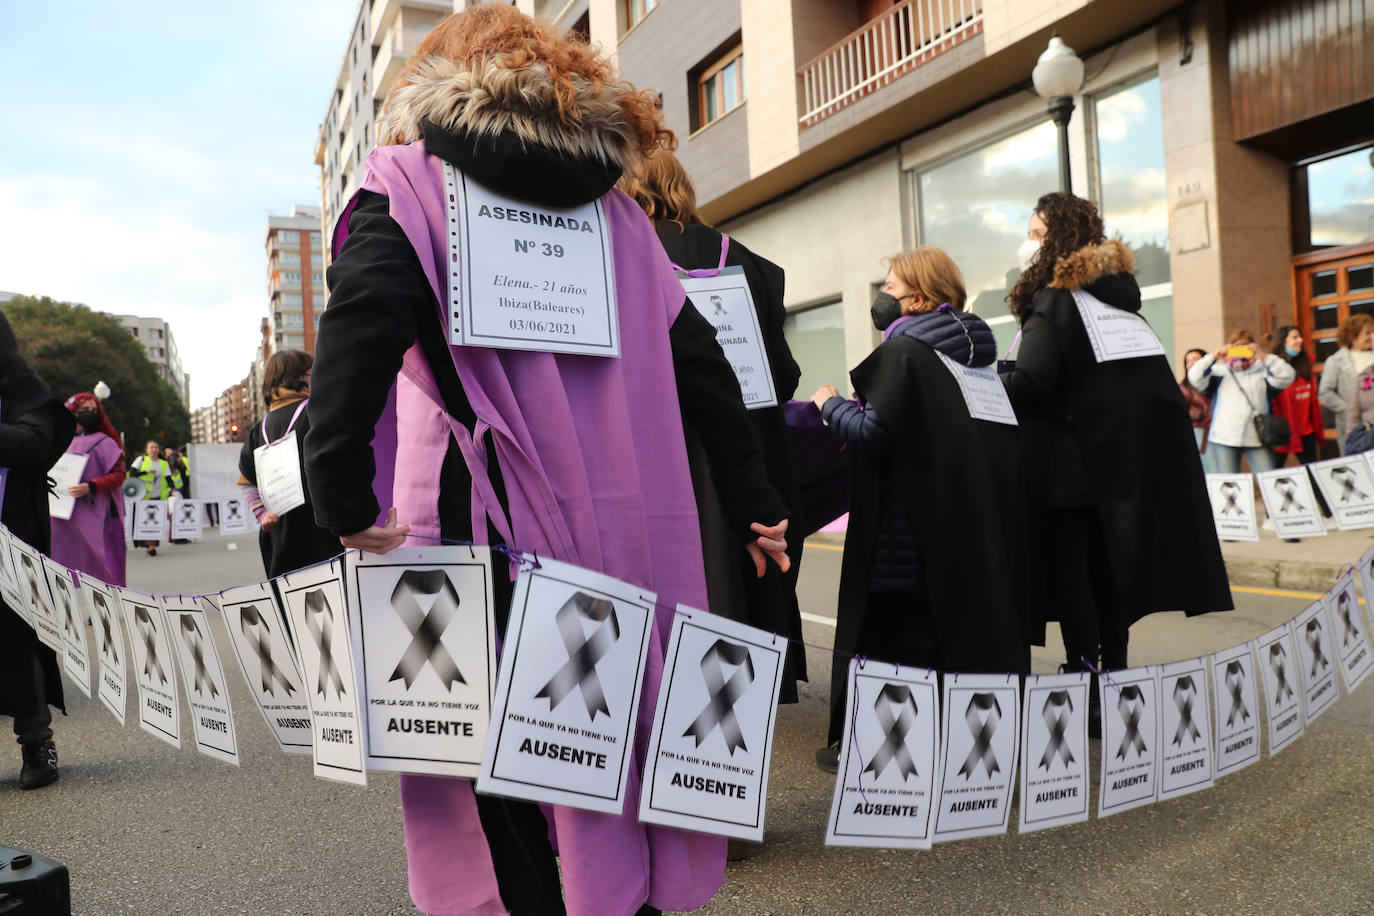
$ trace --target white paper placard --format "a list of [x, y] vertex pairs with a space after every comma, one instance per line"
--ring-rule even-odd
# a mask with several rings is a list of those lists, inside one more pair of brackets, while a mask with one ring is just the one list
[[257, 480], [257, 489], [266, 509], [280, 517], [305, 503], [305, 491], [295, 430], [291, 430], [278, 442], [259, 446], [253, 451]]
[[1020, 731], [1020, 685], [1016, 676], [945, 673], [940, 778], [932, 836], [934, 842], [1002, 834], [1007, 832], [1012, 794], [1016, 781]]
[[132, 540], [136, 501], [126, 498], [123, 500], [124, 506], [124, 532], [126, 540]]
[[42, 555], [18, 538], [12, 538], [11, 544], [22, 598], [29, 612], [29, 622], [41, 642], [60, 655], [65, 651], [60, 628], [42, 561]]
[[179, 665], [189, 705], [196, 748], [202, 754], [236, 766], [240, 764], [231, 705], [224, 673], [211, 631], [205, 601], [213, 608], [212, 599], [187, 596], [168, 596], [163, 599], [163, 606]]
[[121, 615], [116, 597], [105, 583], [82, 572], [77, 573], [81, 587], [79, 593], [86, 605], [94, 635], [98, 673], [97, 697], [101, 703], [123, 726], [126, 721], [126, 704], [125, 699], [127, 686], [125, 666], [126, 650], [120, 623]]
[[679, 605], [669, 639], [648, 750], [639, 808], [639, 821], [762, 842], [775, 717], [786, 645], [771, 634], [725, 618]]
[[54, 486], [48, 490], [48, 499], [50, 516], [57, 519], [70, 520], [75, 504], [75, 498], [67, 491], [80, 482], [90, 455], [67, 452], [62, 455], [48, 472], [48, 476], [54, 481]]
[[1206, 483], [1218, 538], [1225, 540], [1259, 541], [1254, 495], [1252, 474], [1206, 474]]
[[1332, 625], [1325, 601], [1320, 599], [1313, 603], [1292, 621], [1291, 630], [1297, 644], [1304, 698], [1305, 725], [1310, 725], [1339, 698], [1339, 688], [1336, 682], [1336, 670], [1339, 666], [1336, 651], [1339, 647], [1339, 636]]
[[1159, 698], [1157, 670], [1153, 665], [1111, 672], [1098, 680], [1102, 723], [1101, 778], [1099, 789], [1099, 818], [1153, 803], [1157, 795], [1160, 755], [1159, 724]]
[[1149, 324], [1139, 313], [1126, 311], [1107, 305], [1083, 290], [1074, 290], [1072, 294], [1098, 363], [1102, 362], [1166, 354], [1163, 346]]
[[1262, 635], [1255, 641], [1258, 667], [1262, 675], [1266, 711], [1269, 727], [1269, 755], [1273, 756], [1305, 732], [1301, 676], [1298, 669], [1301, 663], [1289, 624], [1285, 623]]
[[1087, 671], [1054, 675], [1031, 675], [1026, 681], [1022, 722], [1022, 757], [1020, 795], [1020, 834], [1085, 821], [1089, 818], [1090, 790], [1089, 784], [1088, 717], [1090, 675]]
[[250, 512], [245, 501], [242, 497], [230, 497], [219, 500], [219, 526], [221, 535], [235, 535], [251, 533], [255, 526]]
[[161, 541], [167, 537], [168, 502], [163, 500], [141, 500], [136, 503], [133, 527], [133, 536], [135, 541]]
[[751, 409], [776, 406], [778, 402], [757, 313], [743, 268], [736, 266], [723, 267], [716, 276], [698, 278], [678, 276], [694, 308], [715, 328], [717, 341], [736, 374], [746, 408]]
[[564, 563], [542, 559], [542, 568], [522, 570], [517, 578], [499, 672], [492, 725], [477, 786], [479, 792], [617, 814], [624, 813], [628, 772], [654, 612], [655, 595], [630, 584]]
[[843, 742], [840, 748], [839, 766], [825, 840], [826, 846], [840, 846], [931, 849], [930, 833], [936, 768], [938, 763], [939, 687], [935, 672], [855, 659], [850, 662]]
[[1258, 481], [1268, 517], [1274, 521], [1276, 533], [1282, 538], [1320, 537], [1328, 533], [1314, 493], [1309, 475], [1303, 467], [1296, 467], [1256, 473], [1255, 477]]
[[1159, 670], [1161, 766], [1159, 776], [1158, 800], [1163, 800], [1180, 796], [1211, 787], [1214, 782], [1214, 759], [1206, 661], [1199, 658], [1164, 665]]
[[[1371, 546], [1357, 563], [1357, 569], [1360, 575], [1361, 588], [1364, 596], [1363, 603], [1372, 625], [1374, 625], [1374, 587], [1374, 546]], [[1366, 630], [1367, 634], [1374, 631]]]
[[235, 586], [220, 593], [217, 600], [235, 655], [257, 705], [281, 749], [286, 753], [307, 754], [312, 750], [311, 716], [303, 688], [304, 683], [277, 599], [269, 584]]
[[13, 535], [0, 524], [0, 594], [8, 606], [28, 625], [32, 628], [31, 613], [28, 606], [28, 601], [21, 589], [13, 545]]
[[936, 349], [936, 355], [955, 380], [966, 404], [970, 417], [1008, 425], [1017, 426], [1018, 422], [1003, 383], [992, 366], [978, 368], [961, 365]]
[[1210, 658], [1216, 727], [1216, 754], [1214, 768], [1216, 777], [1228, 775], [1253, 763], [1260, 758], [1261, 746], [1259, 704], [1254, 658], [1251, 642], [1212, 654]]
[[1306, 466], [1314, 478], [1341, 530], [1351, 530], [1374, 527], [1374, 478], [1364, 453], [1310, 463]]
[[547, 207], [502, 196], [470, 179], [445, 162], [451, 252], [458, 254], [459, 270], [449, 263], [447, 297], [451, 344], [615, 357], [620, 355], [615, 277], [609, 228], [600, 200], [567, 209]]
[[86, 615], [83, 610], [70, 571], [45, 555], [42, 559], [63, 641], [62, 659], [64, 672], [87, 698], [91, 697], [92, 668], [86, 633]]
[[171, 528], [171, 539], [176, 540], [197, 540], [203, 536], [203, 501], [199, 499], [181, 498], [175, 502], [172, 513]]
[[134, 680], [138, 689], [139, 722], [144, 730], [180, 749], [180, 707], [177, 692], [176, 671], [164, 613], [158, 599], [126, 588], [113, 587], [123, 610], [123, 617], [131, 645]]
[[346, 561], [353, 653], [358, 663], [359, 689], [364, 707], [366, 764], [369, 769], [476, 778], [489, 729], [496, 674], [492, 576], [489, 547], [437, 546], [400, 548], [383, 555], [349, 552]]
[[366, 785], [362, 719], [353, 661], [341, 560], [337, 559], [282, 576], [277, 580], [284, 611], [300, 660], [312, 722], [314, 776], [359, 785]]
[[1360, 611], [1353, 576], [1348, 573], [1324, 597], [1328, 610], [1328, 620], [1331, 626], [1330, 637], [1340, 661], [1340, 670], [1347, 693], [1352, 693], [1363, 681], [1374, 666], [1374, 653], [1371, 649], [1364, 616]]

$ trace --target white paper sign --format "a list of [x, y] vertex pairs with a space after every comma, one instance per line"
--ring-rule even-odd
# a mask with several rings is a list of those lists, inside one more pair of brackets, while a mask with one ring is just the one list
[[732, 266], [723, 268], [717, 276], [706, 278], [678, 277], [691, 302], [716, 330], [716, 338], [738, 379], [746, 408], [751, 409], [776, 406], [778, 402], [757, 313], [743, 268]]
[[1266, 710], [1269, 727], [1269, 753], [1272, 757], [1305, 732], [1305, 722], [1303, 712], [1302, 686], [1299, 668], [1301, 663], [1289, 624], [1285, 623], [1262, 635], [1255, 641], [1258, 666], [1262, 676]]
[[1210, 658], [1212, 676], [1216, 733], [1215, 776], [1220, 777], [1242, 769], [1259, 759], [1261, 747], [1259, 704], [1252, 644], [1246, 643], [1214, 654]]
[[126, 540], [132, 540], [136, 501], [126, 498], [124, 500], [124, 513], [123, 517], [124, 525], [124, 532]]
[[279, 517], [305, 503], [305, 492], [295, 431], [293, 430], [277, 443], [261, 445], [254, 450], [254, 459], [258, 490], [266, 509]]
[[838, 771], [825, 840], [827, 846], [929, 849], [936, 765], [938, 761], [939, 689], [935, 672], [851, 659], [849, 685]]
[[1340, 669], [1347, 693], [1352, 693], [1363, 681], [1374, 666], [1374, 653], [1371, 649], [1364, 616], [1360, 611], [1353, 576], [1346, 574], [1324, 598], [1328, 611], [1328, 620], [1332, 628], [1330, 638], [1340, 659]]
[[944, 675], [944, 692], [940, 776], [932, 838], [936, 842], [1006, 833], [1016, 778], [1020, 732], [1020, 685], [1016, 676], [948, 673]]
[[242, 497], [230, 497], [219, 500], [219, 526], [221, 535], [235, 535], [251, 533], [255, 526], [250, 512], [245, 501]]
[[11, 543], [22, 598], [29, 612], [29, 622], [41, 642], [61, 655], [64, 651], [61, 629], [44, 571], [41, 554], [18, 538], [12, 538]]
[[1302, 466], [1256, 473], [1267, 514], [1274, 521], [1276, 533], [1282, 538], [1320, 537], [1328, 533], [1307, 472]]
[[312, 722], [314, 773], [317, 777], [360, 785], [366, 785], [362, 720], [350, 640], [341, 561], [335, 560], [295, 572], [277, 579], [284, 611], [299, 655]]
[[679, 605], [671, 631], [649, 745], [639, 809], [639, 821], [762, 842], [774, 725], [786, 644], [769, 633], [714, 615]]
[[1099, 818], [1153, 803], [1157, 793], [1160, 755], [1159, 724], [1159, 699], [1157, 670], [1153, 665], [1112, 672], [1099, 680], [1102, 727], [1101, 758], [1101, 779], [1099, 787]]
[[1339, 666], [1336, 652], [1339, 647], [1339, 635], [1332, 625], [1325, 601], [1319, 599], [1297, 616], [1290, 624], [1293, 636], [1297, 644], [1304, 695], [1305, 724], [1310, 725], [1339, 698], [1339, 688], [1336, 682], [1336, 670]]
[[134, 676], [139, 696], [139, 719], [142, 729], [180, 748], [180, 709], [173, 652], [167, 631], [166, 619], [158, 599], [124, 588], [114, 587], [123, 610], [123, 618], [130, 638]]
[[1225, 540], [1259, 541], [1255, 507], [1252, 474], [1206, 474], [1206, 483], [1218, 538]]
[[1310, 463], [1306, 466], [1316, 481], [1340, 529], [1349, 530], [1374, 527], [1374, 478], [1364, 453]]
[[211, 599], [186, 596], [168, 597], [162, 599], [168, 626], [175, 648], [190, 709], [196, 748], [202, 754], [236, 766], [240, 764], [235, 730], [227, 684], [211, 632], [209, 619], [204, 602], [213, 607]]
[[171, 535], [172, 540], [197, 540], [203, 536], [203, 501], [198, 499], [182, 498], [176, 501], [172, 510]]
[[615, 280], [610, 233], [600, 200], [567, 209], [546, 207], [500, 195], [471, 180], [445, 162], [451, 252], [459, 254], [457, 271], [450, 262], [447, 294], [451, 344], [616, 357], [620, 355]]
[[978, 368], [961, 365], [939, 351], [935, 351], [941, 362], [954, 378], [965, 401], [970, 417], [1013, 426], [1019, 425], [1002, 381], [991, 366]]
[[364, 705], [366, 765], [370, 769], [476, 778], [489, 728], [496, 673], [491, 557], [488, 547], [429, 546], [394, 550], [383, 556], [349, 552], [346, 561], [352, 644], [358, 666], [361, 701]]
[[82, 572], [77, 572], [81, 587], [80, 594], [85, 602], [94, 634], [98, 667], [98, 681], [97, 696], [103, 706], [124, 726], [126, 720], [126, 677], [125, 666], [126, 650], [120, 623], [121, 616], [117, 599], [106, 584]]
[[86, 697], [92, 697], [91, 682], [92, 668], [86, 633], [86, 615], [82, 609], [70, 571], [45, 555], [42, 559], [63, 641], [62, 655], [64, 671]]
[[542, 560], [542, 568], [523, 570], [517, 578], [499, 674], [492, 726], [476, 791], [622, 815], [656, 596], [637, 586], [556, 561]]
[[1211, 787], [1214, 781], [1212, 735], [1206, 661], [1200, 658], [1163, 665], [1159, 671], [1161, 727], [1160, 731], [1161, 759], [1158, 796], [1161, 801]]
[[159, 541], [165, 539], [167, 534], [168, 503], [163, 500], [141, 500], [136, 503], [133, 527], [133, 536], [136, 541]]
[[1146, 320], [1139, 313], [1126, 311], [1107, 305], [1083, 290], [1074, 290], [1072, 294], [1098, 363], [1103, 362], [1149, 356], [1165, 355], [1164, 347]]
[[1360, 575], [1361, 587], [1363, 592], [1365, 608], [1370, 617], [1371, 621], [1374, 621], [1374, 605], [1370, 605], [1374, 600], [1374, 546], [1371, 546], [1359, 560], [1357, 566]]
[[82, 482], [81, 478], [90, 457], [86, 454], [78, 454], [67, 452], [62, 455], [48, 472], [48, 476], [55, 482], [48, 494], [49, 510], [51, 518], [67, 520], [71, 518], [75, 504], [75, 498], [68, 493], [68, 489]]
[[303, 687], [304, 683], [279, 605], [270, 585], [258, 584], [233, 587], [221, 592], [217, 601], [236, 657], [259, 709], [282, 750], [287, 753], [310, 754], [312, 746], [311, 718]]
[[13, 535], [0, 524], [0, 596], [9, 607], [28, 625], [32, 627], [27, 603], [21, 591], [12, 546]]
[[1022, 734], [1023, 761], [1021, 768], [1020, 808], [1020, 832], [1024, 833], [1085, 821], [1089, 818], [1088, 711], [1090, 676], [1086, 671], [1056, 675], [1033, 675], [1026, 680]]

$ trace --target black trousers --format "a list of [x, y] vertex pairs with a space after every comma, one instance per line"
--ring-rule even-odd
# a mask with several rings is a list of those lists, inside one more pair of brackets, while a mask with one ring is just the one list
[[1110, 572], [1110, 561], [1104, 547], [1104, 534], [1095, 510], [1090, 507], [1051, 507], [1047, 510], [1047, 528], [1051, 543], [1048, 553], [1048, 584], [1051, 606], [1058, 610], [1069, 670], [1088, 670], [1085, 659], [1096, 667], [1115, 670], [1127, 667], [1128, 625], [1117, 612]]
[[[853, 654], [875, 661], [942, 670], [943, 661], [926, 593], [884, 593], [870, 592], [865, 608], [862, 628]], [[845, 711], [850, 681], [847, 675], [850, 659], [848, 655], [836, 653], [832, 660], [831, 714], [828, 737], [829, 745], [837, 745], [843, 738]]]

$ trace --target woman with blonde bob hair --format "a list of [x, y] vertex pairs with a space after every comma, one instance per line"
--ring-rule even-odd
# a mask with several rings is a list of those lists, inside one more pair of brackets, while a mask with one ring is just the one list
[[[348, 546], [382, 554], [404, 543], [431, 548], [439, 539], [505, 545], [621, 579], [658, 596], [641, 687], [646, 698], [657, 695], [674, 606], [707, 606], [682, 423], [694, 426], [722, 486], [737, 551], [787, 568], [786, 509], [766, 479], [756, 439], [712, 326], [690, 307], [644, 213], [613, 186], [623, 171], [672, 143], [651, 96], [616, 78], [610, 62], [590, 47], [504, 4], [485, 3], [444, 20], [423, 41], [387, 99], [359, 191], [343, 210], [333, 241], [330, 306], [320, 322], [304, 466], [317, 521]], [[694, 909], [707, 902], [723, 882], [726, 844], [721, 837], [642, 825], [637, 817], [644, 748], [654, 709], [650, 701], [636, 711], [623, 815], [608, 815], [534, 803], [474, 793], [470, 780], [408, 773], [400, 777], [412, 899], [425, 913], [628, 914]], [[553, 352], [531, 324], [576, 325], [579, 310], [618, 327], [620, 357]], [[461, 302], [494, 326], [528, 333], [499, 348], [451, 344], [449, 320]], [[611, 263], [599, 294], [560, 247], [593, 247]], [[513, 587], [508, 563], [494, 570], [492, 603], [498, 635], [504, 636]], [[593, 707], [550, 699], [549, 717], [586, 728]], [[510, 244], [535, 236], [534, 225], [568, 233], [546, 253]], [[503, 240], [492, 248], [472, 247], [470, 271], [456, 270], [462, 240]], [[531, 726], [534, 744], [567, 740], [555, 730]], [[625, 684], [606, 684], [607, 698], [625, 712]], [[466, 281], [485, 294], [465, 299], [454, 291]], [[529, 631], [557, 635], [550, 615]]]
[[815, 754], [820, 768], [835, 772], [847, 698], [849, 656], [958, 672], [1026, 672], [1030, 663], [1023, 605], [1024, 570], [1016, 547], [1024, 523], [1018, 507], [1017, 439], [1015, 426], [977, 416], [962, 392], [961, 374], [977, 373], [1001, 390], [990, 370], [997, 351], [992, 331], [980, 317], [964, 310], [967, 298], [960, 269], [943, 249], [925, 246], [890, 257], [887, 278], [870, 311], [883, 341], [850, 375], [858, 400], [846, 400], [833, 386], [822, 386], [812, 399], [832, 432], [844, 442], [851, 457], [851, 506], [841, 573], [831, 691], [831, 718], [827, 744]]

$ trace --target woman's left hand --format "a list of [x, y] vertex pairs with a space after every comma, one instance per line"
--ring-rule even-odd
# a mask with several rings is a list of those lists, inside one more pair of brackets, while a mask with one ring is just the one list
[[68, 488], [68, 494], [75, 498], [81, 498], [87, 496], [90, 492], [90, 487], [88, 483], [81, 483]]
[[830, 398], [840, 396], [840, 392], [834, 386], [828, 385], [821, 385], [811, 399], [818, 409], [822, 409], [824, 405]]

